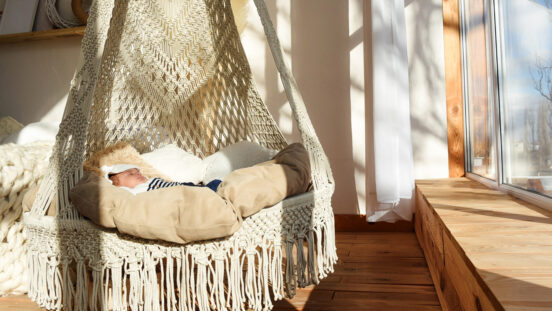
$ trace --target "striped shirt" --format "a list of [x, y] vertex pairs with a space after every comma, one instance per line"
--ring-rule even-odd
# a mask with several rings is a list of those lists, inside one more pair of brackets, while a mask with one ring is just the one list
[[150, 180], [152, 181], [147, 182], [148, 186], [146, 191], [149, 191], [164, 188], [178, 186], [188, 186], [203, 187], [207, 187], [216, 192], [217, 189], [221, 182], [221, 180], [216, 179], [211, 181], [207, 185], [199, 184], [197, 185], [190, 182], [169, 182], [157, 177], [152, 179]]
[[196, 185], [190, 182], [172, 182], [166, 181], [160, 178], [153, 178], [148, 184], [147, 190], [145, 191], [149, 191], [157, 189], [183, 185], [184, 186], [196, 186]]
[[148, 179], [145, 183], [140, 184], [133, 188], [121, 187], [121, 188], [126, 190], [130, 192], [135, 195], [139, 193], [170, 187], [179, 186], [207, 187], [216, 192], [219, 185], [222, 181], [217, 179], [210, 181], [207, 185], [199, 184], [197, 185], [190, 182], [171, 182], [155, 177], [157, 178]]

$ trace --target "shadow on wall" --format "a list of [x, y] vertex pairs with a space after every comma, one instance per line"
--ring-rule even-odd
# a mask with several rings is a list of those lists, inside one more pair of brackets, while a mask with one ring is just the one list
[[[370, 2], [359, 0], [340, 1], [289, 0], [268, 2], [270, 12], [300, 88], [312, 121], [331, 163], [336, 182], [336, 189], [333, 199], [334, 211], [339, 214], [365, 214], [375, 202], [374, 166], [373, 151], [371, 38]], [[442, 5], [440, 0], [423, 1], [419, 0], [407, 0], [405, 3], [409, 62], [411, 121], [414, 158], [416, 178], [448, 177], [448, 165], [446, 127], [446, 100], [444, 76], [442, 17]], [[265, 48], [265, 67], [261, 77], [256, 76], [261, 88], [266, 88], [265, 98], [267, 105], [289, 141], [299, 141], [299, 136], [277, 73], [269, 49]], [[358, 66], [358, 56], [353, 50], [363, 44], [364, 52]], [[360, 29], [353, 27], [355, 17], [361, 20]], [[291, 36], [291, 41], [287, 43], [287, 35]], [[354, 78], [361, 72], [361, 79]], [[252, 63], [254, 68], [259, 64]]]
[[[289, 56], [288, 60], [291, 64], [293, 73], [298, 83], [310, 117], [326, 153], [329, 157], [336, 182], [336, 189], [333, 199], [334, 210], [338, 213], [349, 214], [359, 214], [359, 201], [365, 200], [364, 182], [365, 178], [364, 141], [353, 142], [356, 133], [352, 132], [353, 105], [360, 106], [362, 126], [360, 136], [364, 139], [364, 82], [356, 83], [351, 81], [350, 60], [351, 49], [362, 43], [362, 28], [351, 36], [349, 27], [350, 1], [334, 1], [302, 0], [300, 1], [289, 1], [288, 12], [282, 12], [282, 2], [271, 1], [267, 3], [273, 21], [279, 33], [285, 53]], [[265, 48], [265, 69], [263, 78], [256, 77], [257, 83], [266, 90], [266, 103], [288, 141], [299, 141], [300, 137], [293, 117], [279, 79], [270, 50]], [[281, 33], [289, 27], [290, 43]], [[362, 146], [361, 157], [354, 157], [354, 151]], [[354, 92], [362, 94], [361, 98], [350, 99]], [[362, 0], [355, 0], [358, 4], [362, 9]], [[362, 75], [362, 66], [359, 71]]]
[[444, 63], [443, 42], [443, 21], [442, 0], [436, 0], [425, 1], [419, 0], [405, 0], [407, 32], [410, 81], [410, 99], [413, 148], [416, 179], [429, 178], [448, 177], [448, 164], [446, 114], [446, 97]]

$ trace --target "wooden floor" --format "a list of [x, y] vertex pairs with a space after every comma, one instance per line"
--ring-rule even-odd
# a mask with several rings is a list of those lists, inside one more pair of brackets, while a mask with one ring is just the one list
[[[420, 310], [441, 310], [437, 296], [423, 255], [414, 233], [370, 232], [372, 233], [337, 233], [337, 242], [339, 261], [335, 268], [335, 272], [322, 281], [318, 286], [298, 290], [295, 299], [279, 301], [275, 305], [274, 310], [337, 310], [341, 311], [354, 310], [376, 310], [380, 311], [403, 310], [415, 311]], [[0, 298], [0, 310], [41, 310], [25, 296], [11, 296]]]

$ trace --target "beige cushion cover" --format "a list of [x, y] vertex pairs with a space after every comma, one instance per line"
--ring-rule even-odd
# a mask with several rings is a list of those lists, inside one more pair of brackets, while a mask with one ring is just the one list
[[109, 228], [117, 228], [120, 232], [147, 239], [158, 239], [178, 243], [185, 243], [228, 236], [234, 233], [241, 225], [242, 217], [249, 216], [266, 207], [274, 205], [289, 196], [307, 191], [310, 183], [310, 164], [307, 152], [301, 144], [293, 144], [280, 151], [272, 160], [250, 167], [237, 170], [228, 175], [216, 193], [208, 188], [181, 186], [159, 189], [134, 195], [123, 189], [114, 186], [103, 177], [87, 171], [79, 182], [70, 192], [70, 199], [79, 212], [98, 225]]
[[247, 217], [266, 207], [274, 205], [289, 196], [308, 191], [311, 179], [310, 164], [308, 154], [303, 145], [298, 143], [293, 143], [278, 153], [272, 160], [250, 167], [237, 170], [227, 176], [217, 191], [218, 194], [232, 203], [240, 212], [242, 217]]
[[70, 199], [78, 210], [96, 224], [109, 228], [117, 228], [120, 232], [147, 239], [158, 239], [178, 243], [186, 243], [194, 241], [223, 237], [233, 233], [240, 227], [241, 219], [231, 205], [211, 190], [206, 188], [180, 186], [161, 189], [133, 195], [128, 191], [111, 185], [105, 178], [86, 172], [84, 177], [70, 192]]

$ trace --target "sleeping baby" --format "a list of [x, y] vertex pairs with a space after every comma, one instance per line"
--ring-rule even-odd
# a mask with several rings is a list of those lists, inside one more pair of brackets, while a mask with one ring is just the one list
[[184, 186], [207, 187], [216, 192], [221, 180], [216, 179], [211, 181], [206, 185], [200, 184], [197, 185], [190, 182], [169, 182], [157, 177], [148, 179], [143, 175], [138, 166], [127, 164], [117, 164], [112, 166], [102, 166], [101, 168], [107, 179], [110, 180], [113, 185], [120, 187], [136, 195], [136, 194], [162, 188], [177, 186]]

